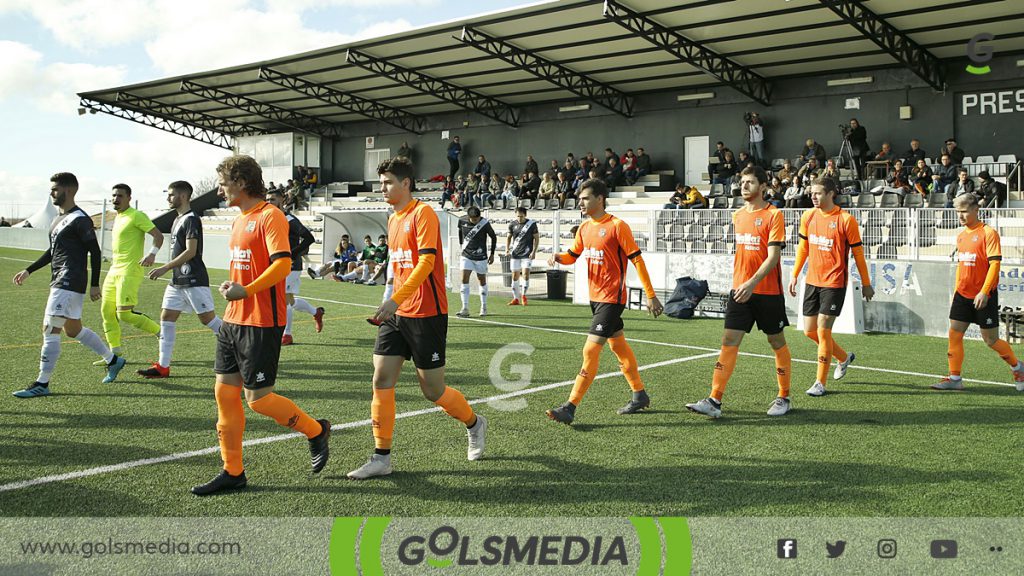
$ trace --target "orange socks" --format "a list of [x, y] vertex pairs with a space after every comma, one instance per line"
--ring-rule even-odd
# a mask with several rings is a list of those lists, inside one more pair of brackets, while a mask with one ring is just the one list
[[1005, 362], [1015, 369], [1018, 364], [1018, 360], [1008, 343], [1000, 338], [992, 345], [989, 347], [996, 351]]
[[638, 364], [632, 349], [627, 342], [623, 335], [618, 337], [610, 338], [608, 341], [610, 349], [619, 361], [621, 370], [633, 392], [639, 392], [645, 389], [638, 370]]
[[719, 358], [714, 367], [711, 397], [721, 403], [725, 388], [732, 374], [735, 367], [738, 354], [738, 346], [722, 346]]
[[273, 419], [280, 425], [291, 428], [303, 434], [308, 438], [313, 438], [322, 432], [323, 426], [303, 411], [289, 399], [271, 392], [266, 396], [249, 403], [250, 408], [257, 412]]
[[603, 346], [588, 339], [583, 348], [583, 363], [572, 390], [569, 397], [569, 402], [578, 406], [595, 378], [599, 367], [600, 354]]
[[235, 477], [244, 471], [242, 460], [242, 441], [245, 424], [245, 417], [240, 388], [222, 383], [215, 383], [215, 396], [218, 409], [218, 418], [216, 426], [225, 471]]
[[818, 345], [816, 381], [823, 385], [827, 383], [828, 371], [831, 364], [833, 340], [831, 336], [832, 330], [819, 325], [818, 332]]
[[476, 417], [471, 407], [460, 392], [453, 388], [446, 386], [442, 396], [434, 403], [439, 406], [450, 416], [460, 421], [469, 427], [475, 423]]
[[963, 343], [964, 333], [951, 329], [948, 331], [949, 339], [948, 355], [949, 375], [960, 377], [964, 358], [964, 350]]
[[788, 398], [790, 393], [791, 371], [791, 354], [787, 345], [775, 350], [774, 349], [776, 370], [779, 389], [778, 397]]
[[375, 448], [385, 450], [391, 449], [396, 416], [395, 388], [373, 388], [373, 396], [371, 404], [371, 417], [373, 433], [375, 441]]
[[[848, 359], [848, 355], [846, 351], [837, 344], [833, 337], [832, 342], [832, 357], [836, 358], [839, 362], [844, 362]], [[819, 339], [817, 329], [804, 331], [806, 336], [816, 343], [819, 343]]]

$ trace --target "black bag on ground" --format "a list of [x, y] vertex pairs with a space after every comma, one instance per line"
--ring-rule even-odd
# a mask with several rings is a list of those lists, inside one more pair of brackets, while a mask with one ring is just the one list
[[688, 276], [676, 279], [676, 287], [666, 303], [664, 310], [666, 315], [680, 319], [688, 319], [693, 317], [696, 307], [710, 292], [707, 281], [693, 279]]

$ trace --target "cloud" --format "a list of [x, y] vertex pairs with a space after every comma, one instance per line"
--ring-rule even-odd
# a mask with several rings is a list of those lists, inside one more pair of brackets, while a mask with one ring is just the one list
[[36, 108], [42, 111], [70, 115], [75, 113], [78, 102], [76, 92], [119, 84], [124, 77], [125, 71], [123, 67], [100, 66], [84, 63], [70, 63], [58, 62], [43, 65], [42, 54], [25, 44], [8, 41], [0, 41], [0, 61], [5, 63], [0, 69], [0, 100], [19, 98], [31, 101]]
[[116, 46], [141, 40], [158, 23], [150, 2], [142, 0], [33, 0], [0, 0], [0, 14], [9, 11], [29, 14], [62, 44], [86, 52], [101, 48]]

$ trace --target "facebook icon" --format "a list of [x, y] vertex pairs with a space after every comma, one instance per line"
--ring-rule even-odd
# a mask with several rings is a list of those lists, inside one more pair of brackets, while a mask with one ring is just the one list
[[795, 559], [797, 556], [797, 540], [793, 539], [779, 539], [777, 542], [777, 557], [781, 559]]

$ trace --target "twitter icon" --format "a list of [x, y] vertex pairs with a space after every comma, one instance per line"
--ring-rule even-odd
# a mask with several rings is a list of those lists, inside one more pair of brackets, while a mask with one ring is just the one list
[[841, 556], [844, 552], [846, 545], [845, 541], [840, 540], [834, 543], [826, 542], [827, 557], [831, 559], [837, 558]]

